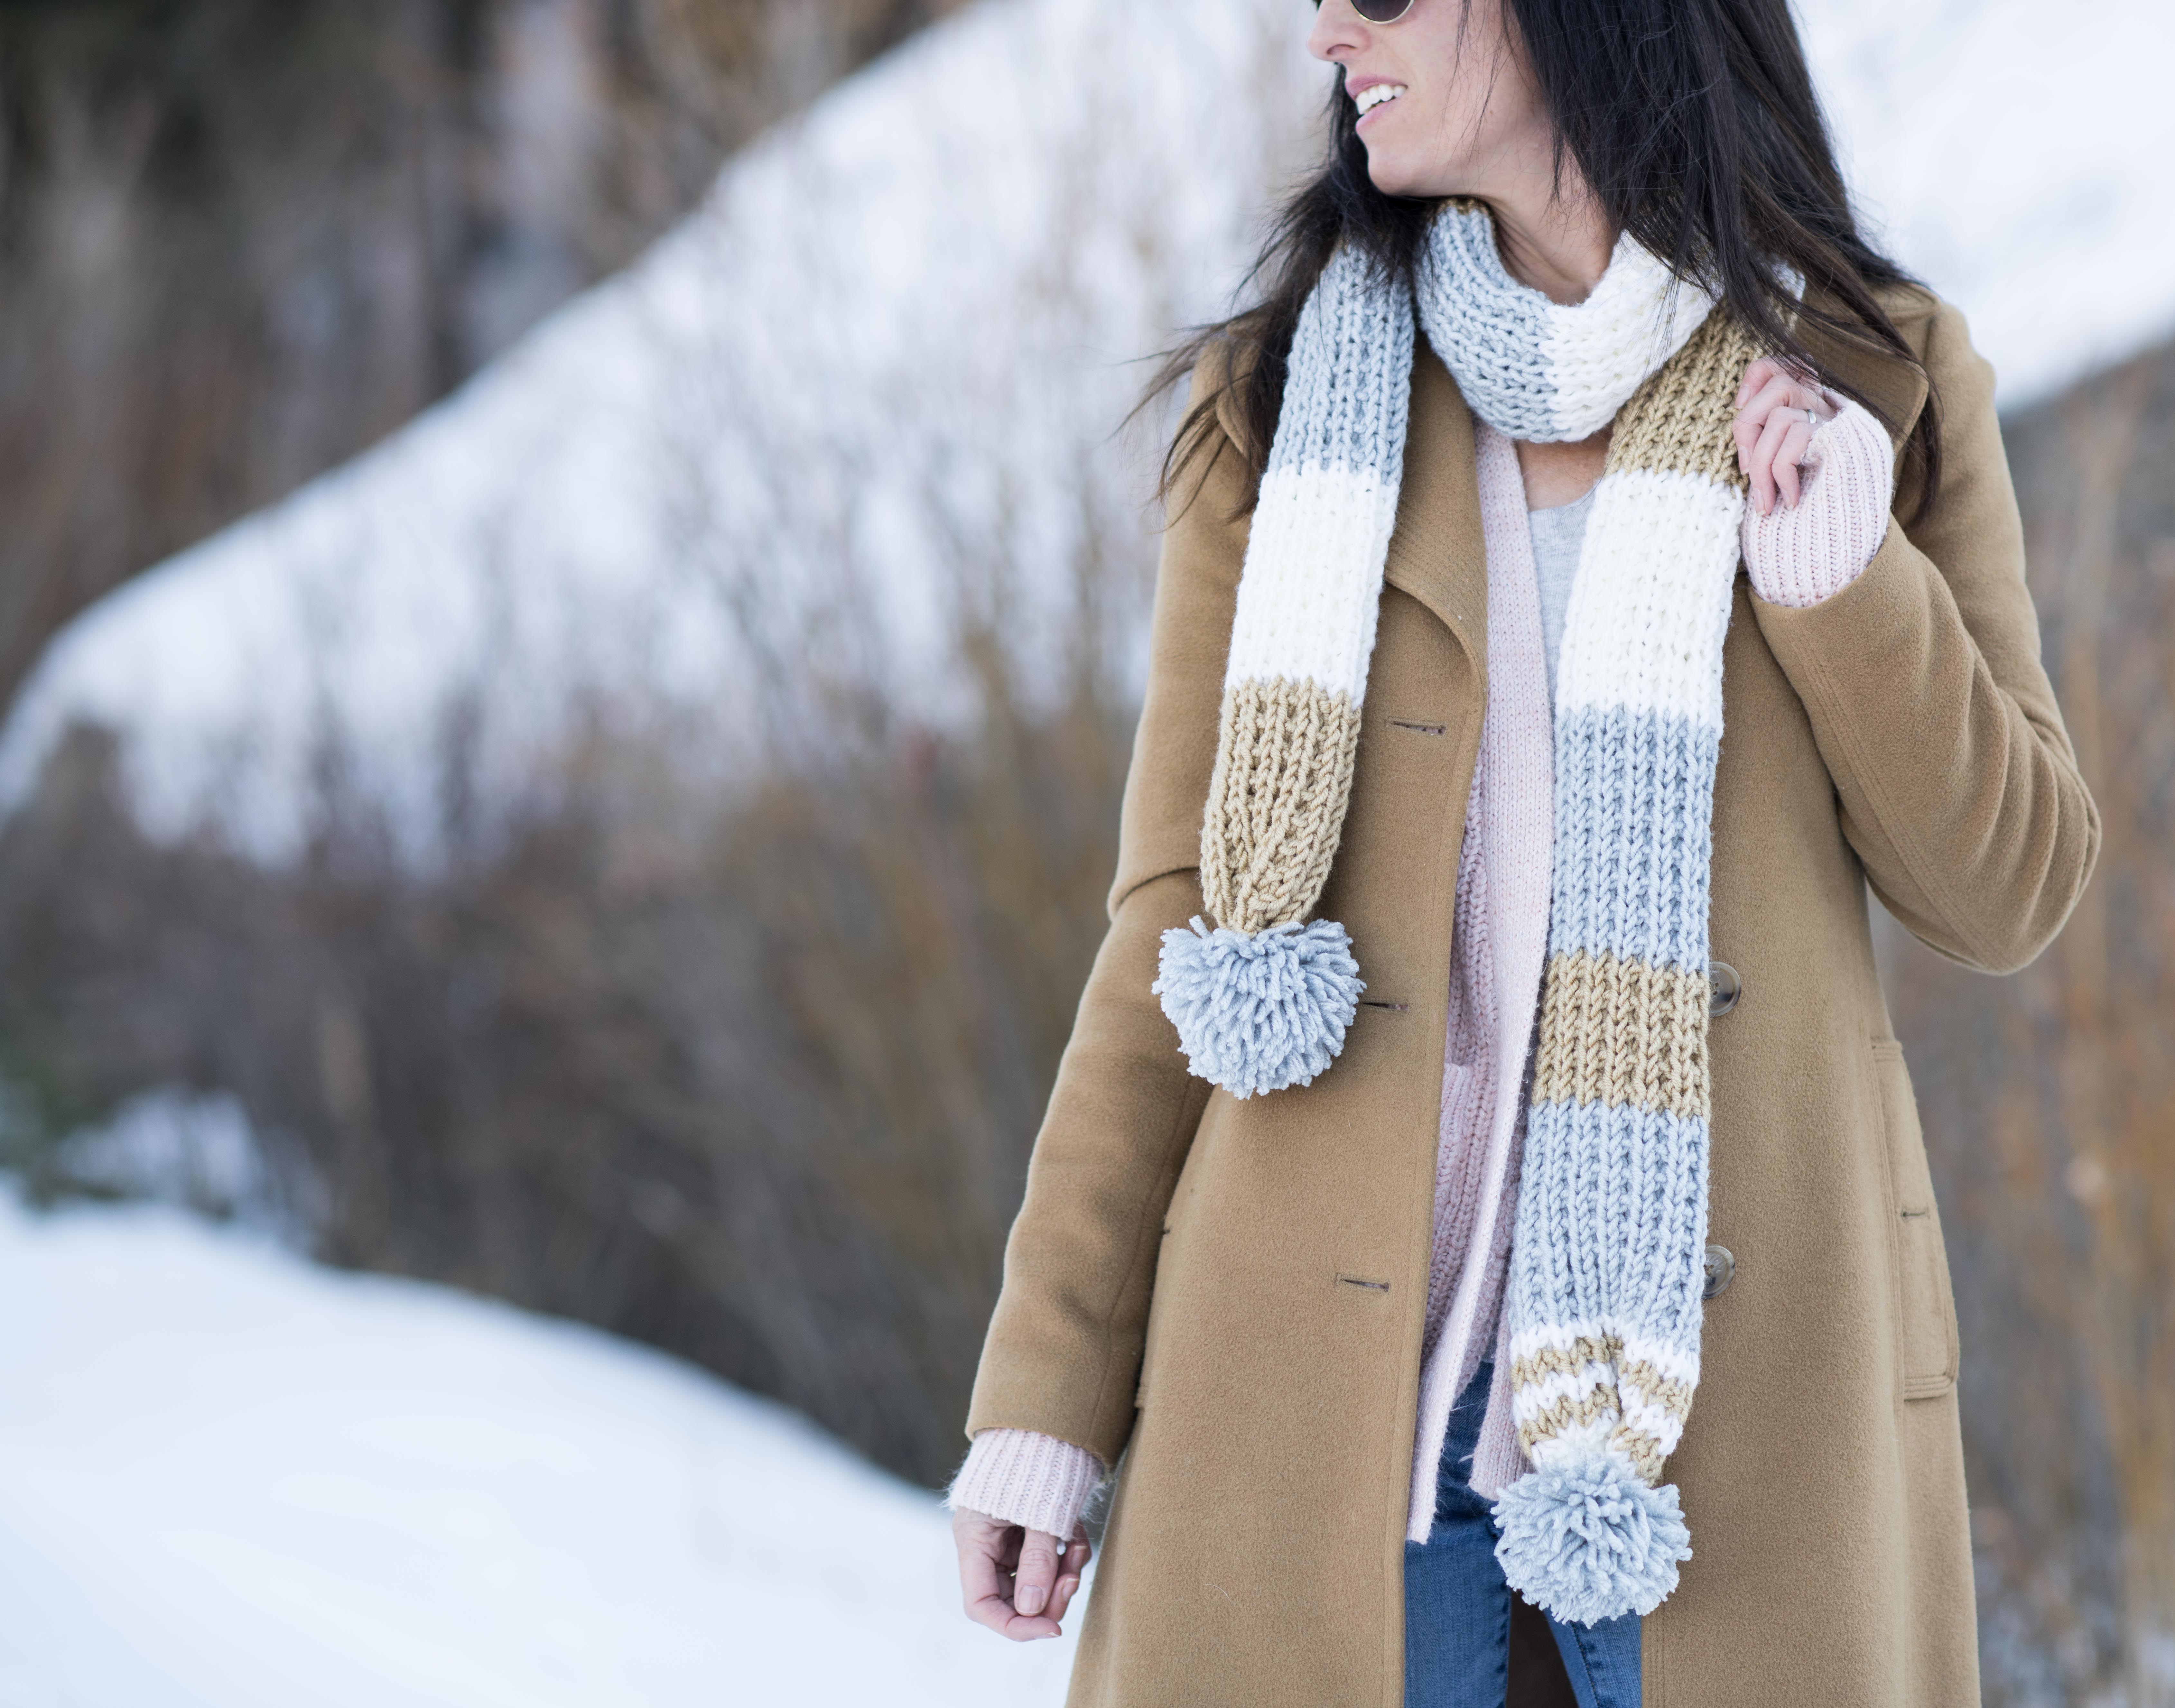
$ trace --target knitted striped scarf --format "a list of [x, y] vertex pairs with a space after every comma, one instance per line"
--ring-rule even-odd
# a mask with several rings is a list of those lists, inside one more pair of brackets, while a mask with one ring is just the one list
[[1511, 1586], [1561, 1619], [1587, 1623], [1658, 1606], [1690, 1553], [1676, 1493], [1659, 1476], [1681, 1433], [1697, 1380], [1708, 1159], [1708, 897], [1712, 791], [1722, 723], [1722, 666], [1744, 496], [1729, 431], [1738, 378], [1756, 350], [1738, 325], [1626, 236], [1587, 301], [1564, 307], [1508, 277], [1485, 209], [1452, 203], [1435, 220], [1413, 290], [1395, 286], [1348, 249], [1332, 259], [1300, 317], [1239, 588], [1201, 858], [1207, 923], [1166, 932], [1155, 987], [1193, 1071], [1240, 1098], [1310, 1083], [1338, 1055], [1364, 986], [1342, 926], [1310, 917], [1326, 883], [1348, 804], [1388, 544], [1399, 498], [1416, 319], [1474, 411], [1514, 440], [1578, 442], [1614, 423], [1565, 619], [1555, 699], [1555, 831], [1549, 945], [1508, 1292], [1514, 1422], [1532, 1469], [1501, 1495], [1498, 1553]]

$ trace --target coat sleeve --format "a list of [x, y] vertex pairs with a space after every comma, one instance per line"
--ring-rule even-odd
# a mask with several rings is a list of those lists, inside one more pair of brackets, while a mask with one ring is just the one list
[[2037, 617], [2025, 584], [2022, 531], [1993, 403], [1992, 368], [1972, 349], [1961, 314], [1941, 305], [1925, 323], [1923, 355], [1943, 415], [1944, 473], [1931, 512], [1907, 529], [1891, 516], [1884, 542], [1863, 574], [1828, 600], [1798, 610], [1755, 600], [1760, 631], [1803, 702], [1839, 798], [1844, 830], [1883, 903], [1916, 935], [1944, 955], [1983, 972], [2009, 972], [2026, 964], [2053, 940], [2081, 892], [2096, 857], [2101, 828], [2041, 661]]
[[1242, 461], [1219, 427], [1191, 463], [1174, 496], [1157, 583], [1146, 694], [1125, 793], [1118, 871], [1109, 898], [1110, 927], [1094, 963], [1029, 1166], [1025, 1199], [1006, 1245], [1002, 1289], [986, 1339], [967, 1424], [969, 1435], [995, 1427], [1032, 1430], [1084, 1449], [1112, 1466], [1129, 1437], [1163, 1221], [1211, 1087], [1190, 1075], [1174, 1030], [1153, 993], [1163, 931], [1182, 925], [1202, 907], [1198, 868], [1201, 827], [1214, 758], [1223, 672], [1248, 524], [1236, 515], [1246, 491]]

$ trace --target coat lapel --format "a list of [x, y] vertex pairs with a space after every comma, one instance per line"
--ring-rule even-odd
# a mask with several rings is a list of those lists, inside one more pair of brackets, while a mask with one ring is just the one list
[[[1828, 374], [1858, 391], [1890, 424], [1892, 436], [1900, 445], [1911, 433], [1930, 395], [1926, 373], [1893, 355], [1850, 341], [1817, 323], [1807, 323], [1801, 330], [1807, 348]], [[1833, 306], [1831, 300], [1820, 299], [1825, 306]]]
[[1473, 419], [1449, 371], [1423, 341], [1416, 352], [1405, 460], [1397, 517], [1385, 569], [1386, 582], [1416, 599], [1452, 631], [1467, 650], [1484, 692], [1487, 648], [1487, 562], [1479, 507]]

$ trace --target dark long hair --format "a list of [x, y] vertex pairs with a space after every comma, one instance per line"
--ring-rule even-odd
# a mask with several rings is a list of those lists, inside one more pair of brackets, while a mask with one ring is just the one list
[[[1684, 279], [1715, 290], [1761, 344], [1864, 404], [1895, 429], [1885, 407], [1816, 355], [1816, 345], [1891, 359], [1924, 372], [1875, 293], [1915, 282], [1859, 234], [1786, 0], [1501, 0], [1506, 30], [1515, 30], [1555, 129], [1557, 177], [1573, 162], [1609, 217]], [[1374, 187], [1341, 73], [1331, 90], [1326, 165], [1284, 205], [1250, 279], [1260, 300], [1229, 321], [1196, 329], [1169, 357], [1151, 388], [1156, 396], [1215, 354], [1223, 382], [1190, 409], [1163, 466], [1163, 491], [1212, 436], [1222, 403], [1255, 487], [1266, 461], [1282, 401], [1288, 355], [1301, 308], [1338, 244], [1353, 243], [1393, 277], [1409, 278], [1438, 201], [1391, 197]], [[1923, 514], [1938, 485], [1940, 453], [1938, 402], [1929, 395], [1905, 449]], [[1776, 274], [1779, 263], [1804, 279], [1803, 302]]]

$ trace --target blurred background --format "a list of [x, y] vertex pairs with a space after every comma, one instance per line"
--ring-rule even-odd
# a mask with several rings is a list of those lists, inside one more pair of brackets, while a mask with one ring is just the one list
[[[1101, 926], [1153, 570], [1151, 470], [1169, 415], [1125, 425], [1158, 348], [1230, 303], [1276, 196], [1311, 159], [1325, 80], [1285, 0], [0, 0], [0, 1698], [12, 1705], [802, 1703], [1060, 1700], [1069, 1641], [1015, 1651], [958, 1619], [939, 1510], [1032, 1136]], [[1801, 0], [1803, 30], [1864, 214], [1901, 259], [1963, 308], [1998, 370], [2048, 660], [2107, 827], [2099, 875], [2057, 946], [2013, 979], [1966, 975], [1886, 928], [1886, 977], [1921, 1098], [1958, 1297], [1986, 1699], [1995, 1705], [2175, 1703], [2175, 296], [2173, 19], [2151, 0], [2113, 0], [2057, 29], [2027, 0]]]

